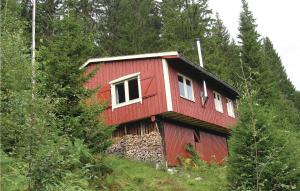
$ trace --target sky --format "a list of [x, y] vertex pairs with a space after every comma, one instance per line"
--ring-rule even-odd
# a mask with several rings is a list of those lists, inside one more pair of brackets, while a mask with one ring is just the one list
[[[300, 90], [300, 0], [287, 0], [283, 1], [279, 0], [248, 0], [249, 8], [256, 19], [256, 24], [258, 25], [257, 30], [261, 36], [268, 36], [272, 42], [274, 47], [278, 53], [286, 70], [288, 76], [297, 90]], [[224, 24], [227, 28], [232, 37], [236, 40], [237, 39], [239, 22], [239, 16], [241, 9], [241, 0], [209, 0], [210, 7], [214, 12], [218, 12]]]

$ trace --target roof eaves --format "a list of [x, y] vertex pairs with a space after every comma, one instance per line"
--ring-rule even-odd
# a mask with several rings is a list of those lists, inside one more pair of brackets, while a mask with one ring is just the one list
[[88, 59], [84, 64], [79, 67], [79, 69], [83, 69], [85, 67], [89, 64], [91, 63], [102, 62], [115, 61], [122, 60], [137, 59], [150, 58], [157, 57], [174, 56], [179, 56], [179, 53], [176, 51], [169, 51], [171, 52], [166, 52], [152, 53], [140, 54], [132, 55], [120, 56], [110, 57], [94, 58]]
[[227, 82], [223, 81], [216, 76], [211, 73], [203, 68], [197, 65], [196, 65], [188, 59], [185, 57], [181, 55], [180, 54], [179, 58], [190, 65], [191, 66], [195, 68], [197, 70], [209, 77], [219, 82], [227, 88], [231, 90], [236, 93], [237, 96], [241, 95], [240, 94], [238, 90], [229, 84]]

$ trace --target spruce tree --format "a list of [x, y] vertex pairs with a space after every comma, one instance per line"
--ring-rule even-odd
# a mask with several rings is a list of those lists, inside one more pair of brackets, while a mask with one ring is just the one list
[[206, 68], [221, 79], [231, 83], [232, 84], [236, 84], [237, 80], [238, 73], [240, 70], [238, 55], [239, 54], [239, 50], [237, 46], [234, 41], [230, 39], [230, 35], [227, 30], [222, 21], [217, 13], [214, 23], [213, 21], [211, 32], [208, 37], [209, 43], [206, 50], [206, 55], [205, 59], [206, 63]]
[[280, 57], [274, 48], [272, 43], [270, 39], [266, 36], [263, 40], [263, 50], [262, 48], [263, 53], [264, 63], [266, 66], [266, 70], [272, 71], [272, 74], [268, 77], [272, 79], [275, 84], [276, 82], [277, 90], [279, 91], [283, 94], [284, 98], [292, 101], [294, 98], [295, 89], [293, 85], [287, 75], [283, 65]]
[[276, 119], [277, 115], [277, 111], [267, 106], [260, 105], [257, 98], [258, 92], [250, 79], [244, 76], [243, 81], [243, 97], [240, 101], [239, 108], [239, 122], [232, 132], [229, 143], [230, 154], [228, 162], [228, 172], [227, 176], [229, 184], [228, 190], [266, 190], [293, 190], [297, 188], [298, 178], [300, 174], [299, 163], [299, 149], [298, 147], [299, 141], [292, 130], [288, 127], [288, 123], [284, 123], [286, 130], [282, 129], [283, 123], [279, 123]]
[[100, 31], [98, 34], [97, 41], [101, 48], [99, 55], [104, 55], [108, 56], [134, 54], [153, 52], [158, 51], [160, 26], [161, 24], [160, 20], [158, 3], [153, 0], [143, 0], [139, 1], [123, 0], [118, 1], [103, 1], [101, 5], [104, 11], [103, 15], [99, 19], [99, 27]]
[[195, 39], [200, 37], [201, 41], [204, 58], [206, 58], [206, 51], [208, 44], [206, 37], [210, 31], [211, 24], [212, 20], [212, 13], [208, 6], [207, 0], [187, 1], [179, 0], [175, 1], [171, 0], [162, 0], [161, 5], [162, 23], [161, 36], [162, 50], [177, 50], [185, 56], [190, 59], [196, 63], [198, 63], [197, 50], [196, 51]]
[[275, 71], [270, 70], [270, 66], [274, 63], [274, 57], [269, 54], [270, 50], [261, 48], [258, 32], [257, 34], [252, 13], [249, 11], [247, 2], [243, 0], [243, 10], [241, 14], [240, 21], [241, 57], [241, 69], [242, 73], [241, 80], [241, 88], [242, 96], [239, 106], [239, 123], [233, 130], [229, 145], [230, 151], [228, 176], [229, 184], [229, 190], [292, 190], [297, 188], [297, 178], [299, 175], [299, 152], [297, 135], [294, 126], [300, 123], [297, 115], [288, 116], [283, 113], [288, 112], [294, 113], [295, 111], [289, 101], [284, 99], [276, 81], [273, 81], [280, 72], [271, 75]]
[[80, 65], [86, 61], [93, 53], [96, 48], [94, 43], [92, 34], [87, 34], [85, 30], [85, 24], [82, 19], [77, 17], [70, 12], [68, 17], [66, 17], [62, 20], [57, 20], [55, 24], [57, 32], [47, 46], [41, 52], [40, 60], [43, 64], [41, 69], [43, 75], [39, 81], [44, 84], [41, 88], [41, 93], [46, 97], [50, 97], [54, 105], [53, 113], [54, 113], [57, 126], [60, 130], [71, 138], [83, 139], [86, 144], [95, 152], [101, 152], [108, 146], [110, 142], [109, 140], [113, 129], [105, 125], [102, 120], [97, 120], [99, 117], [104, 107], [98, 104], [90, 106], [86, 105], [86, 100], [90, 97], [93, 92], [85, 89], [84, 84], [88, 79], [84, 76], [84, 70], [79, 70]]

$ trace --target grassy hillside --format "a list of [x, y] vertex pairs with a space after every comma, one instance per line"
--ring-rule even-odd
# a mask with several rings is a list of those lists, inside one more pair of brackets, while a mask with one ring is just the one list
[[113, 173], [105, 178], [104, 183], [105, 190], [118, 191], [139, 191], [143, 190], [152, 191], [199, 191], [203, 190], [204, 191], [224, 190], [224, 186], [226, 185], [226, 180], [225, 176], [226, 170], [226, 166], [218, 166], [214, 165], [208, 166], [204, 163], [196, 168], [189, 168], [191, 167], [177, 169], [175, 170], [179, 170], [173, 174], [171, 174], [164, 169], [158, 170], [151, 164], [128, 160], [115, 157], [107, 157], [106, 160], [113, 168]]

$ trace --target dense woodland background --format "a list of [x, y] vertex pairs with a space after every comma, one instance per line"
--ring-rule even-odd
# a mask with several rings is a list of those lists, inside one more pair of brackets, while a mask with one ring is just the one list
[[[299, 190], [300, 136], [300, 92], [295, 90], [285, 71], [280, 57], [273, 46], [270, 38], [261, 36], [256, 29], [255, 18], [249, 9], [246, 1], [242, 0], [238, 41], [232, 40], [220, 17], [214, 14], [208, 6], [208, 0], [93, 0], [37, 0], [36, 21], [36, 36], [37, 49], [36, 68], [31, 67], [31, 21], [32, 5], [30, 0], [1, 0], [1, 19], [1, 110], [1, 190], [93, 190], [106, 189], [103, 180], [114, 172], [114, 167], [106, 162], [103, 152], [110, 144], [110, 135], [114, 128], [106, 125], [96, 119], [106, 106], [98, 105], [87, 106], [83, 101], [93, 93], [84, 89], [82, 85], [87, 79], [78, 68], [89, 58], [177, 50], [184, 56], [197, 63], [197, 52], [194, 38], [201, 38], [205, 68], [239, 89], [242, 95], [239, 101], [239, 123], [233, 130], [229, 145], [230, 156], [226, 165], [226, 182], [221, 189], [236, 190]], [[36, 87], [31, 86], [32, 69], [36, 71]]]

